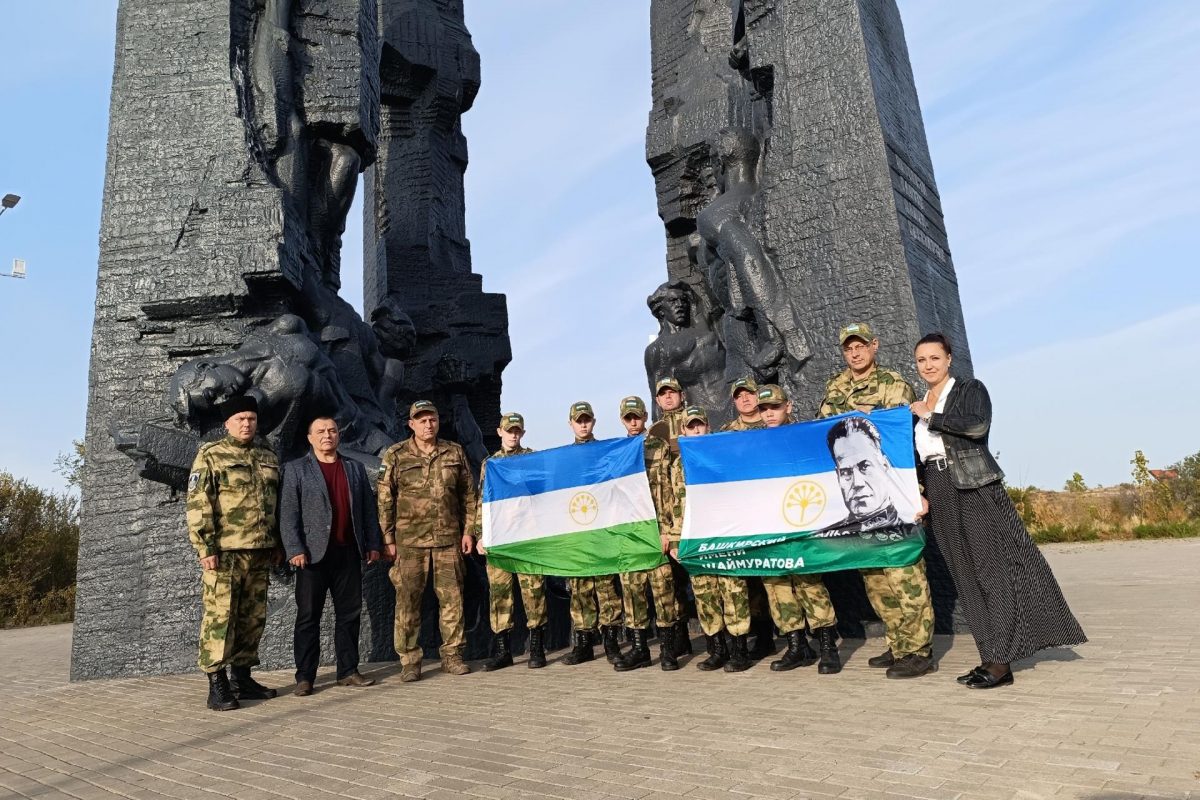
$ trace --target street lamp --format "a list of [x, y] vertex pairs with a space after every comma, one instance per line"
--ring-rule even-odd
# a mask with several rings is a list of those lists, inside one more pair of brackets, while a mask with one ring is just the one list
[[15, 194], [9, 193], [0, 198], [0, 216], [7, 210], [16, 206], [20, 202], [21, 197]]

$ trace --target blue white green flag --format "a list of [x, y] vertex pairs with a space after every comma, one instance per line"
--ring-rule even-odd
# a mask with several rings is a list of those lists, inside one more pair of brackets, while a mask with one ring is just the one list
[[657, 520], [644, 467], [644, 445], [642, 437], [630, 437], [574, 445], [488, 461], [482, 493], [482, 539], [490, 563], [511, 572], [577, 577], [603, 575], [654, 568], [663, 562]]

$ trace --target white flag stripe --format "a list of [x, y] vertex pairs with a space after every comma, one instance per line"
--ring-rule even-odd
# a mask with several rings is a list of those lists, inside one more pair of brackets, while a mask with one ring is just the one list
[[[644, 472], [636, 473], [601, 483], [484, 503], [482, 510], [485, 547], [499, 546], [564, 534], [612, 527], [657, 518]], [[498, 530], [504, 532], [502, 539], [496, 541], [495, 534]], [[594, 499], [594, 508], [590, 501], [584, 494]]]
[[[682, 539], [698, 539], [819, 530], [839, 522], [848, 515], [835, 471], [815, 474], [696, 485], [687, 484]], [[916, 469], [892, 469], [893, 478], [887, 485], [901, 521], [912, 523], [918, 511], [913, 498], [919, 499]]]

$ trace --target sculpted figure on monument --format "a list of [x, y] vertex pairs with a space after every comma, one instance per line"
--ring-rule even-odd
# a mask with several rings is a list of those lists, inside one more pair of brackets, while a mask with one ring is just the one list
[[757, 191], [757, 171], [760, 153], [759, 141], [747, 130], [727, 128], [721, 131], [715, 144], [720, 164], [717, 173], [718, 196], [697, 214], [697, 229], [709, 249], [710, 282], [723, 288], [727, 326], [745, 325], [744, 334], [731, 331], [731, 339], [748, 339], [754, 347], [740, 357], [751, 366], [760, 380], [774, 379], [791, 395], [798, 387], [798, 376], [811, 355], [810, 346], [782, 276], [749, 224]]
[[725, 407], [724, 376], [725, 350], [716, 330], [721, 312], [709, 295], [704, 282], [699, 289], [684, 281], [662, 283], [647, 299], [648, 306], [660, 325], [658, 337], [645, 349], [645, 367], [651, 385], [664, 376], [674, 376], [685, 388], [689, 402], [709, 409], [721, 409]]

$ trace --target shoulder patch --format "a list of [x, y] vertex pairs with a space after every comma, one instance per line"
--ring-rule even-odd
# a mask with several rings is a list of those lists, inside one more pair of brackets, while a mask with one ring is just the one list
[[195, 492], [199, 486], [201, 476], [199, 472], [192, 472], [189, 477], [188, 488], [188, 493], [191, 494]]

